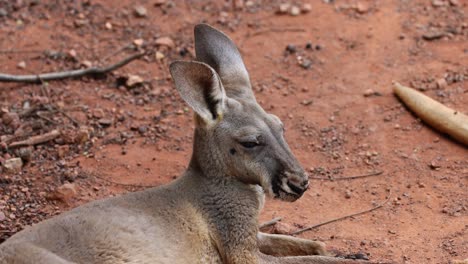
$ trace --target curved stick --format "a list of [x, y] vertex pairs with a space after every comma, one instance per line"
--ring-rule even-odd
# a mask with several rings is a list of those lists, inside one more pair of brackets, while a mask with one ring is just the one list
[[367, 210], [362, 211], [348, 215], [330, 220], [325, 222], [320, 223], [315, 225], [300, 229], [291, 233], [290, 235], [296, 235], [319, 227], [325, 225], [335, 222], [339, 221], [356, 216], [371, 212], [380, 208], [387, 204], [390, 199], [391, 195], [391, 193], [389, 193], [388, 198], [382, 203], [374, 207]]
[[139, 53], [128, 57], [123, 60], [116, 63], [112, 65], [102, 68], [93, 67], [85, 69], [76, 70], [60, 72], [56, 72], [34, 75], [18, 75], [4, 74], [0, 73], [0, 82], [12, 82], [35, 83], [40, 83], [44, 81], [57, 80], [68, 78], [74, 78], [83, 76], [88, 75], [95, 75], [104, 74], [124, 66], [134, 60], [142, 57], [146, 53]]

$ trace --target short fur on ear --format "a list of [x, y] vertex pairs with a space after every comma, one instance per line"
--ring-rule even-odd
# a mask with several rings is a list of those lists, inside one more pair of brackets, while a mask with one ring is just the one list
[[203, 62], [211, 66], [219, 75], [229, 97], [249, 97], [255, 99], [251, 87], [248, 73], [246, 69], [241, 56], [236, 46], [230, 38], [220, 31], [206, 24], [197, 24], [194, 29], [195, 41], [196, 60]]
[[170, 71], [176, 87], [180, 94], [187, 104], [191, 106], [194, 111], [208, 124], [213, 123], [222, 118], [226, 97], [224, 89], [216, 72], [208, 65], [202, 62], [190, 61], [176, 61], [170, 64]]

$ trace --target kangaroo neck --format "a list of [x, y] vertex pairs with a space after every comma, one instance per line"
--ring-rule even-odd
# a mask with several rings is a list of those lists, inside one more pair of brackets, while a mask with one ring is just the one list
[[189, 165], [189, 170], [195, 171], [201, 176], [210, 178], [217, 177], [228, 177], [227, 169], [225, 163], [224, 163], [220, 153], [218, 152], [216, 147], [212, 147], [215, 143], [212, 137], [210, 137], [210, 132], [202, 128], [196, 128], [195, 130], [192, 156]]

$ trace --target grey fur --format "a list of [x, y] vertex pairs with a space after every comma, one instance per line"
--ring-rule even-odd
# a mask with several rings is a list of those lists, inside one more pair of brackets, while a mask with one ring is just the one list
[[168, 185], [90, 203], [28, 228], [16, 234], [0, 246], [0, 264], [77, 263], [172, 263], [266, 263], [291, 264], [307, 263], [324, 264], [357, 263], [353, 261], [328, 257], [322, 243], [286, 236], [259, 233], [257, 218], [263, 204], [264, 193], [289, 202], [299, 198], [308, 187], [308, 177], [291, 152], [283, 137], [283, 126], [279, 118], [265, 112], [256, 102], [251, 90], [247, 72], [237, 49], [226, 35], [207, 25], [198, 25], [195, 30], [197, 59], [202, 62], [174, 62], [170, 68], [176, 86], [184, 100], [194, 109], [196, 122], [193, 154], [189, 166], [183, 175]]

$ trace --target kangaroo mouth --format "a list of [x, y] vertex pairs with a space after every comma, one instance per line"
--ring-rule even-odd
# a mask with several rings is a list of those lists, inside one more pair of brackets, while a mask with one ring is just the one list
[[274, 199], [278, 199], [283, 201], [292, 202], [296, 201], [298, 199], [303, 195], [301, 194], [291, 193], [284, 190], [280, 187], [276, 192], [274, 190]]
[[272, 190], [274, 195], [273, 197], [274, 199], [278, 199], [289, 202], [293, 202], [300, 198], [307, 189], [308, 185], [304, 187], [299, 187], [289, 181], [285, 173], [279, 173], [273, 178], [272, 185]]

